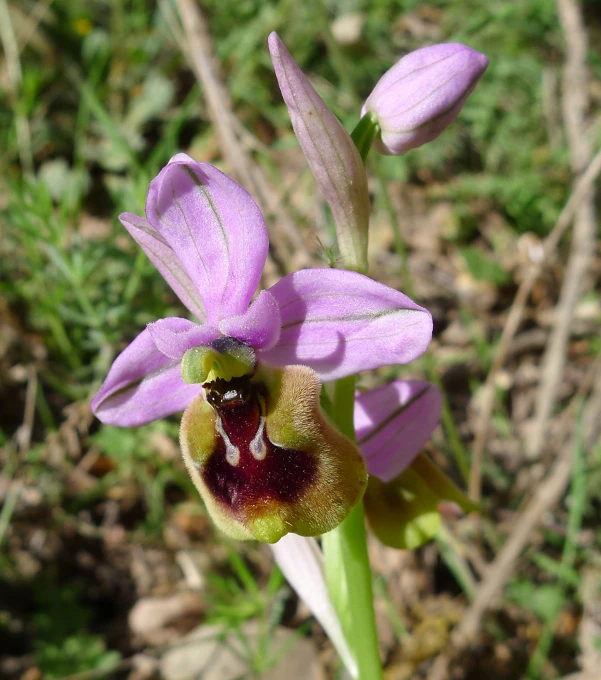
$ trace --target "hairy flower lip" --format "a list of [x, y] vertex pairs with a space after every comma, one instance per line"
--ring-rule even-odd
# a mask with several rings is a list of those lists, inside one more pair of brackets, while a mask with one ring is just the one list
[[194, 400], [184, 414], [180, 430], [180, 442], [185, 463], [213, 519], [222, 531], [237, 539], [255, 539], [273, 543], [289, 532], [307, 536], [315, 536], [335, 528], [362, 498], [367, 482], [367, 470], [359, 450], [326, 419], [321, 410], [319, 401], [320, 383], [313, 370], [300, 366], [288, 366], [281, 370], [262, 364], [254, 374], [210, 384], [204, 393]]

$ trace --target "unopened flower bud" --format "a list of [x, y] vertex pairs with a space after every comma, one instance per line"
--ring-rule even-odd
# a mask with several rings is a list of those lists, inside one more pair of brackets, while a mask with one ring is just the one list
[[376, 114], [381, 131], [380, 139], [376, 140], [375, 147], [379, 152], [389, 155], [400, 155], [435, 139], [457, 116], [467, 98], [488, 66], [488, 59], [483, 55], [462, 44], [446, 43], [423, 48], [409, 53], [383, 75], [363, 106], [362, 115], [372, 112]]
[[331, 209], [336, 229], [341, 256], [346, 268], [361, 272], [367, 271], [367, 253], [370, 204], [366, 171], [361, 156], [351, 138], [334, 114], [330, 111], [274, 31], [269, 38], [269, 48], [279, 86], [288, 109], [295, 133], [318, 185]]

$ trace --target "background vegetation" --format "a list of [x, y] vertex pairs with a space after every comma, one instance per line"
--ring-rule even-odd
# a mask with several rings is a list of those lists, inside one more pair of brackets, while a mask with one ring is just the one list
[[[308, 642], [318, 668], [338, 678], [341, 670], [321, 632], [295, 600], [260, 545], [231, 545], [213, 531], [178, 455], [178, 417], [131, 431], [98, 424], [87, 407], [116, 354], [152, 319], [184, 313], [180, 304], [116, 219], [122, 210], [142, 213], [148, 182], [177, 150], [228, 169], [203, 96], [182, 52], [183, 32], [171, 0], [0, 0], [0, 202], [2, 235], [0, 253], [0, 676], [10, 678], [61, 678], [82, 672], [144, 678], [156, 676], [166, 649], [201, 622], [227, 649], [234, 635], [246, 678], [278, 665], [291, 669], [294, 647]], [[402, 158], [371, 158], [374, 229], [371, 250], [374, 276], [414, 294], [436, 317], [435, 341], [429, 355], [401, 373], [440, 379], [449, 401], [445, 432], [439, 431], [428, 451], [460, 482], [462, 461], [469, 459], [481, 391], [531, 248], [550, 233], [571, 191], [573, 179], [561, 110], [560, 74], [564, 63], [564, 40], [555, 4], [547, 0], [389, 0], [311, 1], [202, 0], [217, 57], [249, 155], [272, 181], [315, 262], [331, 256], [332, 229], [290, 128], [266, 48], [267, 34], [276, 29], [332, 109], [351, 130], [375, 81], [403, 53], [436, 41], [461, 41], [487, 54], [491, 66], [456, 122], [439, 140]], [[392, 678], [424, 677], [476, 593], [484, 569], [515, 529], [521, 502], [561, 451], [552, 436], [541, 459], [525, 460], [524, 444], [570, 242], [568, 235], [537, 283], [505, 366], [497, 376], [495, 405], [484, 465], [483, 511], [477, 526], [469, 518], [451, 519], [439, 541], [411, 555], [374, 549], [383, 651]], [[576, 441], [570, 487], [532, 535], [495, 610], [486, 617], [476, 643], [451, 665], [455, 678], [555, 678], [582, 667], [582, 652], [600, 643], [584, 636], [596, 614], [586, 604], [596, 601], [600, 576], [601, 445], [582, 437]], [[585, 295], [576, 312], [557, 411], [569, 409], [578, 434], [587, 398], [573, 402], [601, 348], [598, 329], [601, 313], [599, 282], [587, 279]], [[591, 104], [587, 134], [595, 151], [601, 144], [601, 16], [597, 2], [584, 2]], [[283, 272], [296, 265], [274, 239], [274, 260]], [[391, 370], [363, 378], [365, 387], [393, 376]], [[566, 419], [555, 417], [548, 432], [557, 435]], [[297, 631], [284, 640], [274, 632]]]

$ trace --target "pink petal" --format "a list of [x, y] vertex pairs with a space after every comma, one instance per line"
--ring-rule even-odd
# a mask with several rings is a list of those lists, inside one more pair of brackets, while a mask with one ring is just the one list
[[225, 318], [244, 313], [259, 282], [268, 247], [267, 230], [260, 210], [250, 195], [230, 178], [209, 164], [196, 162], [184, 154], [177, 154], [150, 184], [146, 206], [147, 219], [174, 252], [192, 281], [204, 303], [207, 324], [215, 324]]
[[323, 560], [323, 555], [315, 539], [303, 537], [290, 533], [279, 540], [276, 544], [270, 545], [277, 563], [289, 583], [299, 596], [307, 605], [312, 613], [322, 626], [338, 653], [346, 668], [353, 678], [359, 676], [355, 660], [344, 635], [339, 619], [329, 596], [325, 579]]
[[279, 306], [282, 323], [281, 339], [274, 348], [263, 353], [264, 360], [279, 366], [290, 364], [305, 364], [314, 369], [322, 380], [333, 380], [362, 371], [392, 364], [408, 363], [423, 353], [430, 342], [432, 331], [432, 320], [429, 312], [416, 304], [403, 294], [356, 272], [333, 269], [313, 269], [298, 271], [285, 277], [269, 289]]
[[199, 385], [188, 385], [183, 382], [180, 375], [180, 362], [166, 356], [157, 349], [149, 331], [145, 329], [115, 360], [104, 383], [91, 402], [91, 411], [104, 423], [129, 427], [140, 426], [185, 409], [201, 389]]
[[202, 322], [206, 319], [203, 301], [195, 285], [171, 247], [160, 234], [143, 218], [131, 213], [122, 213], [118, 218], [158, 270], [185, 306]]
[[272, 348], [278, 341], [280, 334], [280, 316], [277, 303], [272, 295], [267, 291], [262, 291], [244, 314], [222, 320], [219, 324], [219, 328], [223, 335], [232, 336], [258, 350], [267, 350]]
[[160, 352], [173, 359], [180, 360], [188, 349], [201, 345], [205, 345], [221, 336], [216, 328], [206, 325], [198, 325], [188, 320], [175, 317], [169, 317], [150, 324], [147, 327], [153, 341]]
[[269, 47], [277, 79], [297, 138], [318, 184], [332, 211], [342, 258], [348, 268], [363, 271], [367, 271], [367, 248], [370, 205], [365, 167], [352, 139], [338, 120], [329, 110], [292, 57], [276, 33], [269, 35]]
[[409, 466], [431, 436], [440, 419], [442, 400], [439, 389], [429, 382], [420, 380], [398, 380], [381, 387], [360, 394], [356, 397], [354, 416], [357, 442], [366, 461], [369, 473], [387, 483], [399, 475], [402, 470]]

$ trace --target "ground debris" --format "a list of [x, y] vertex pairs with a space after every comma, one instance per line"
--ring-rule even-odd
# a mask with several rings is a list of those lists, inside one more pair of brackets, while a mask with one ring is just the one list
[[198, 622], [204, 611], [205, 605], [203, 598], [196, 592], [190, 591], [181, 591], [165, 597], [147, 597], [139, 599], [131, 610], [128, 617], [129, 627], [135, 638], [141, 642], [153, 646], [163, 645], [180, 636], [182, 632], [187, 632]]
[[[220, 625], [203, 625], [179, 640], [178, 644], [166, 652], [161, 659], [160, 666], [161, 674], [164, 680], [193, 680], [201, 676], [205, 680], [235, 680], [249, 673], [252, 660], [248, 658], [249, 649], [257, 648], [260, 632], [255, 622], [249, 622], [244, 624], [238, 632], [226, 633]], [[315, 647], [310, 640], [298, 637], [290, 630], [280, 627], [269, 635], [269, 655], [281, 654], [275, 667], [262, 670], [260, 677], [264, 680], [325, 680], [325, 675], [320, 663]]]

